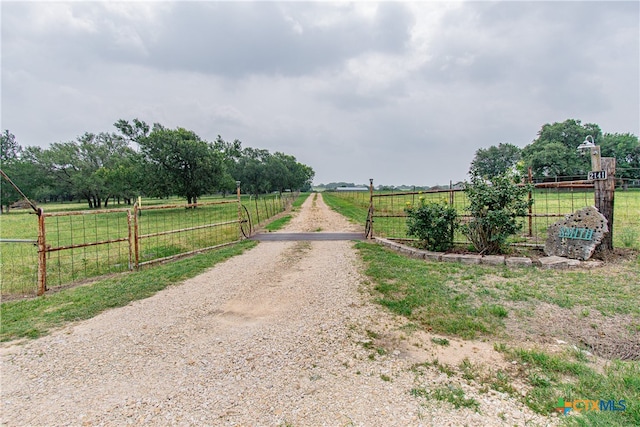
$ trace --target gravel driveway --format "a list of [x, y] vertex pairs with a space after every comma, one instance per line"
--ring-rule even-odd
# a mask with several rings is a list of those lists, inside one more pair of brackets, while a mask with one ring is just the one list
[[[448, 384], [453, 380], [435, 369], [418, 372], [410, 366], [428, 360], [430, 353], [425, 342], [423, 350], [408, 351], [408, 344], [390, 338], [402, 323], [371, 302], [371, 296], [352, 242], [340, 241], [295, 242], [260, 242], [256, 248], [218, 265], [203, 274], [148, 298], [69, 326], [50, 335], [24, 344], [2, 347], [1, 381], [2, 425], [56, 426], [67, 425], [196, 425], [333, 426], [356, 425], [374, 426], [441, 425], [546, 425], [555, 419], [537, 416], [508, 396], [495, 392], [479, 394], [472, 385], [461, 383], [467, 397], [474, 397], [480, 404], [479, 412], [466, 408], [456, 410], [448, 404], [411, 395], [410, 390]], [[320, 196], [311, 195], [283, 232], [348, 232], [360, 229], [326, 207]]]

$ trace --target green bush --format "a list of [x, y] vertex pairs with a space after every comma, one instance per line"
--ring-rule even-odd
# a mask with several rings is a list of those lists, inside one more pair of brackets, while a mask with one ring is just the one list
[[508, 237], [516, 233], [521, 229], [522, 225], [517, 222], [517, 218], [526, 215], [532, 202], [527, 199], [527, 195], [530, 190], [530, 185], [518, 185], [516, 177], [509, 172], [492, 178], [488, 180], [477, 176], [472, 176], [471, 183], [466, 184], [465, 191], [470, 204], [468, 210], [472, 217], [468, 223], [462, 226], [461, 230], [481, 254], [493, 254], [501, 252]]
[[439, 251], [444, 251], [452, 247], [453, 243], [454, 232], [458, 224], [456, 209], [444, 203], [437, 203], [433, 202], [425, 203], [424, 198], [420, 196], [420, 206], [414, 207], [408, 205], [405, 209], [408, 215], [407, 220], [407, 235], [418, 238], [421, 242], [423, 247], [430, 250]]

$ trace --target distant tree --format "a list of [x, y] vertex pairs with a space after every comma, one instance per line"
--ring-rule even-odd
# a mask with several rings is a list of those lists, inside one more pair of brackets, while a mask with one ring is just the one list
[[267, 167], [271, 154], [266, 149], [258, 149], [247, 147], [242, 150], [242, 155], [238, 161], [236, 173], [236, 179], [240, 180], [243, 191], [255, 195], [264, 194], [270, 191], [271, 187], [270, 175]]
[[236, 177], [240, 176], [238, 169], [239, 160], [242, 156], [242, 143], [238, 140], [234, 140], [233, 142], [225, 141], [219, 134], [213, 144], [215, 149], [215, 150], [221, 153], [223, 157], [224, 170], [220, 182], [219, 189], [223, 194], [223, 196], [236, 190], [236, 181]]
[[8, 130], [4, 130], [0, 136], [0, 165], [4, 166], [5, 163], [17, 160], [22, 152], [22, 148], [17, 142], [14, 135]]
[[600, 144], [601, 148], [601, 155], [604, 157], [612, 157], [616, 158], [616, 177], [631, 179], [640, 179], [640, 142], [638, 137], [630, 133], [620, 134], [616, 133], [612, 134], [606, 133], [603, 137]]
[[197, 199], [201, 196], [215, 191], [220, 182], [223, 175], [224, 168], [221, 154], [215, 149], [214, 145], [203, 140], [193, 132], [183, 128], [167, 129], [156, 123], [149, 135], [137, 137], [137, 141], [145, 160], [149, 165], [149, 171], [154, 174], [153, 179], [168, 184], [165, 189], [187, 199], [188, 204], [197, 203]]
[[[17, 172], [19, 169], [20, 154], [23, 148], [17, 142], [14, 135], [6, 129], [0, 136], [0, 167], [13, 182], [16, 177]], [[20, 196], [18, 192], [7, 182], [2, 178], [0, 178], [0, 213], [3, 212], [4, 208], [8, 208], [11, 204], [19, 200]]]
[[578, 176], [585, 175], [590, 169], [589, 160], [578, 152], [577, 148], [585, 139], [590, 134], [598, 145], [602, 139], [602, 132], [597, 124], [586, 124], [582, 125], [580, 120], [569, 119], [561, 123], [547, 124], [543, 125], [536, 140], [522, 150], [522, 158], [527, 166], [531, 166], [534, 178], [541, 178], [559, 176]]
[[281, 193], [286, 190], [297, 191], [311, 186], [311, 182], [315, 173], [311, 167], [298, 162], [294, 156], [289, 155], [279, 152], [275, 152], [269, 159], [268, 165], [271, 187], [271, 191], [277, 191]]
[[48, 182], [56, 195], [64, 195], [71, 194], [86, 200], [90, 208], [99, 208], [107, 204], [110, 198], [124, 196], [119, 190], [125, 191], [123, 185], [130, 186], [136, 182], [131, 175], [119, 178], [128, 182], [117, 187], [118, 173], [122, 174], [125, 165], [130, 163], [135, 153], [129, 146], [127, 141], [119, 135], [106, 133], [93, 134], [87, 132], [75, 141], [52, 143], [49, 149], [40, 152], [36, 151], [32, 152], [34, 160], [48, 173]]
[[505, 143], [501, 143], [497, 146], [492, 146], [486, 149], [481, 148], [476, 151], [474, 159], [471, 164], [469, 174], [489, 179], [507, 172], [514, 169], [521, 157], [521, 149], [513, 144]]

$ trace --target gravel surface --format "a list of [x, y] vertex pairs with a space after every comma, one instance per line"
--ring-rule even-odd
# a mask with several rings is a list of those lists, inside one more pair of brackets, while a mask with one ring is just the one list
[[[537, 416], [515, 400], [498, 392], [478, 393], [480, 386], [447, 376], [435, 368], [411, 369], [414, 364], [430, 360], [437, 351], [424, 336], [424, 342], [399, 339], [402, 322], [371, 302], [371, 296], [352, 242], [339, 241], [261, 242], [256, 248], [212, 268], [204, 274], [122, 308], [110, 310], [90, 320], [75, 323], [48, 336], [21, 345], [5, 346], [1, 349], [1, 425], [57, 426], [68, 425], [194, 425], [335, 426], [354, 425], [375, 426], [550, 425], [556, 419]], [[310, 196], [283, 232], [352, 232], [360, 229], [326, 207], [321, 196]], [[479, 401], [479, 411], [411, 395], [412, 388], [429, 390], [441, 386], [462, 387], [466, 397]], [[453, 359], [467, 353], [484, 355], [502, 364], [498, 356], [478, 343], [452, 341]]]

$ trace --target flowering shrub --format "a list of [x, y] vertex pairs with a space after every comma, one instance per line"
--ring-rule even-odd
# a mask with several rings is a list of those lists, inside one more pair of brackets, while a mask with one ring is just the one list
[[454, 231], [458, 224], [456, 209], [445, 203], [435, 203], [433, 202], [425, 203], [424, 197], [419, 197], [420, 205], [416, 207], [412, 207], [408, 202], [404, 210], [408, 213], [407, 222], [407, 234], [419, 239], [423, 247], [430, 250], [439, 251], [447, 250], [453, 246]]

